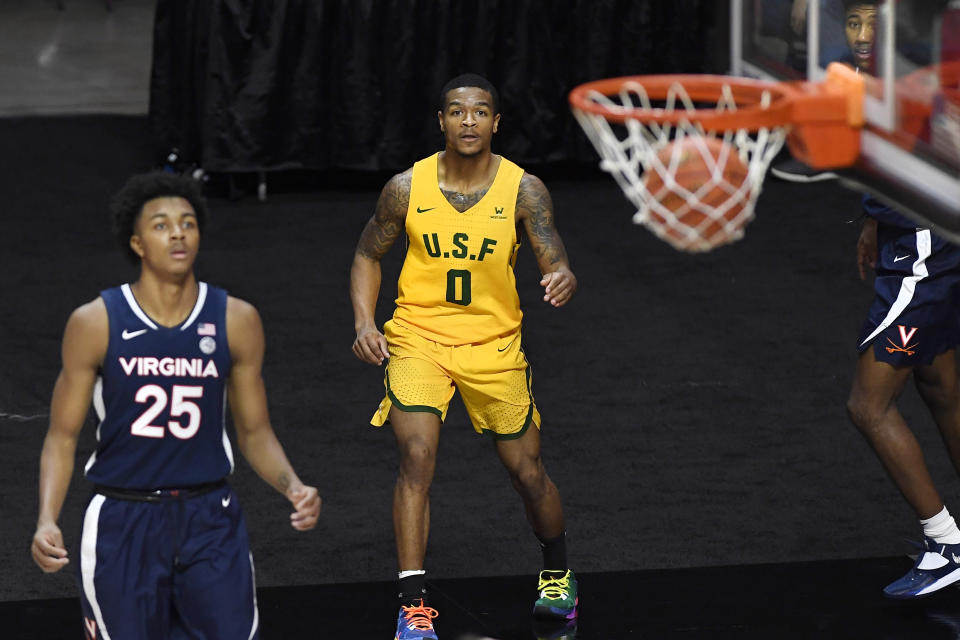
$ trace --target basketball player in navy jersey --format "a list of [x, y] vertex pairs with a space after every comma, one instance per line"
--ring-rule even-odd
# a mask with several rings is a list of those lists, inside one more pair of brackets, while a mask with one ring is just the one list
[[83, 470], [95, 487], [84, 516], [78, 558], [85, 632], [93, 640], [159, 640], [169, 638], [259, 638], [253, 564], [239, 500], [225, 480], [235, 464], [224, 424], [224, 402], [229, 398], [239, 448], [255, 471], [294, 505], [289, 524], [302, 531], [314, 528], [321, 508], [317, 490], [300, 482], [271, 427], [261, 372], [265, 338], [256, 308], [196, 279], [192, 271], [207, 210], [198, 186], [190, 177], [155, 172], [132, 177], [114, 199], [114, 228], [123, 249], [142, 266], [136, 282], [103, 291], [98, 298], [74, 310], [67, 323], [62, 344], [62, 367], [53, 391], [49, 428], [41, 454], [39, 517], [30, 552], [44, 572], [60, 571], [70, 560], [57, 521], [70, 483], [78, 437], [92, 402], [98, 417], [97, 447]]
[[[883, 590], [888, 597], [906, 599], [927, 595], [960, 580], [960, 532], [934, 485], [918, 442], [895, 403], [912, 373], [917, 390], [937, 424], [956, 468], [960, 471], [960, 395], [955, 348], [960, 341], [960, 248], [869, 196], [864, 197], [864, 223], [857, 247], [857, 263], [862, 280], [870, 267], [875, 269], [875, 296], [858, 342], [859, 357], [847, 406], [849, 416], [872, 447], [895, 484], [915, 512], [923, 529], [923, 548], [913, 568]], [[867, 74], [872, 68], [877, 2], [847, 1], [845, 27], [853, 65]]]

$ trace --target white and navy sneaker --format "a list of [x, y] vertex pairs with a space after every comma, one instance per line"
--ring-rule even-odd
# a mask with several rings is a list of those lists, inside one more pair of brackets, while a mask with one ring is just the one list
[[902, 577], [884, 588], [884, 593], [888, 598], [907, 599], [925, 596], [944, 588], [960, 580], [960, 544], [949, 544], [939, 543], [925, 536], [922, 549], [913, 568]]

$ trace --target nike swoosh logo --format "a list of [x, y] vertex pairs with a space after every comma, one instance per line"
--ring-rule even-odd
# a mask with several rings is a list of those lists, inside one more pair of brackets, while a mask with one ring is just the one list
[[122, 333], [121, 336], [123, 340], [129, 340], [133, 338], [137, 337], [147, 332], [147, 329], [143, 329], [135, 331], [129, 331], [125, 329]]
[[418, 213], [422, 213], [430, 211], [436, 208], [436, 207], [427, 208], [423, 208], [417, 207], [417, 211]]
[[498, 352], [503, 352], [510, 348], [516, 338], [514, 338], [503, 348], [498, 348]]
[[231, 496], [227, 496], [221, 500], [222, 505], [224, 508], [228, 507], [231, 501]]
[[898, 262], [900, 261], [911, 257], [909, 253], [908, 255], [902, 256], [897, 256], [894, 258], [894, 262]]

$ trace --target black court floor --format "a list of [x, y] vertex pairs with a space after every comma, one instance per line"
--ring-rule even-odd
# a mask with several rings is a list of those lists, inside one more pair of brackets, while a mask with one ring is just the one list
[[[907, 557], [671, 570], [590, 573], [579, 575], [581, 601], [577, 626], [537, 626], [530, 615], [534, 586], [531, 576], [447, 579], [429, 582], [431, 604], [440, 614], [435, 623], [441, 640], [617, 640], [627, 638], [685, 638], [708, 639], [739, 638], [827, 638], [895, 640], [960, 639], [960, 589], [950, 588], [919, 601], [902, 603], [884, 599], [879, 588], [905, 571], [912, 564]], [[389, 639], [394, 629], [394, 584], [388, 581], [314, 586], [261, 588], [258, 595], [263, 640], [315, 638]], [[0, 603], [0, 626], [3, 638], [50, 640], [82, 638], [78, 600], [60, 599]]]

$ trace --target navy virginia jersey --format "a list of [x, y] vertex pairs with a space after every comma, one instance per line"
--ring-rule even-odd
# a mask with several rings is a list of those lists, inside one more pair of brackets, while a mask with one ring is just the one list
[[150, 490], [193, 486], [220, 480], [233, 470], [233, 454], [225, 427], [226, 384], [231, 364], [226, 332], [226, 291], [200, 283], [197, 301], [187, 320], [175, 327], [159, 326], [140, 308], [128, 284], [101, 292], [109, 318], [109, 345], [94, 391], [93, 405], [98, 418], [97, 447], [85, 467], [85, 476], [96, 484], [115, 488]]

